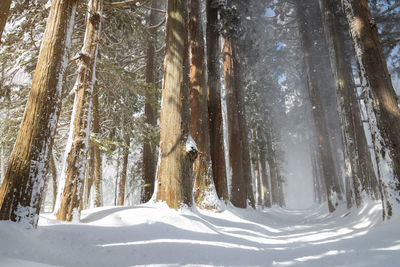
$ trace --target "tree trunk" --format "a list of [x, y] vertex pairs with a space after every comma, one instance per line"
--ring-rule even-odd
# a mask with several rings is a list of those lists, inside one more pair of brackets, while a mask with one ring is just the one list
[[100, 39], [101, 25], [101, 16], [103, 4], [103, 0], [90, 0], [88, 4], [88, 15], [85, 36], [82, 51], [79, 55], [79, 61], [78, 76], [74, 87], [75, 97], [70, 128], [69, 139], [65, 154], [65, 160], [63, 174], [65, 177], [65, 183], [60, 206], [56, 214], [57, 220], [63, 220], [70, 221], [74, 219], [79, 219], [81, 210], [80, 203], [83, 191], [83, 184], [85, 172], [90, 130], [92, 99], [93, 88], [95, 80], [95, 72], [98, 43]]
[[347, 206], [350, 208], [354, 201], [358, 208], [361, 203], [361, 180], [362, 178], [360, 173], [359, 158], [358, 152], [356, 148], [355, 127], [353, 119], [354, 108], [351, 101], [351, 96], [355, 91], [355, 86], [353, 81], [351, 65], [347, 62], [345, 53], [344, 30], [341, 26], [338, 14], [338, 5], [337, 1], [329, 0], [320, 0], [321, 8], [323, 12], [324, 22], [331, 63], [335, 78], [337, 87], [336, 91], [338, 111], [341, 127], [345, 173]]
[[197, 155], [197, 150], [189, 133], [190, 114], [189, 107], [189, 88], [188, 73], [189, 69], [187, 24], [188, 20], [187, 8], [187, 1], [183, 0], [168, 0], [166, 31], [166, 53], [164, 63], [164, 80], [162, 92], [162, 102], [160, 124], [161, 128], [160, 137], [160, 148], [161, 158], [157, 178], [158, 185], [157, 194], [157, 200], [166, 202], [170, 208], [178, 209], [183, 205], [192, 206], [192, 165]]
[[119, 189], [117, 205], [122, 206], [124, 205], [125, 195], [126, 182], [127, 178], [128, 162], [129, 156], [130, 142], [130, 138], [127, 134], [124, 139], [125, 139], [125, 145], [123, 149], [123, 163], [121, 177], [119, 183]]
[[387, 66], [379, 39], [377, 28], [371, 16], [367, 1], [365, 0], [342, 0], [343, 7], [349, 26], [360, 74], [361, 84], [365, 92], [364, 99], [368, 116], [378, 168], [378, 174], [382, 188], [383, 217], [387, 216], [389, 219], [392, 215], [392, 203], [400, 200], [399, 196], [400, 186], [400, 111]]
[[233, 49], [234, 63], [235, 95], [236, 93], [237, 108], [236, 112], [238, 113], [239, 126], [240, 136], [242, 148], [243, 159], [242, 163], [243, 167], [243, 177], [244, 183], [246, 187], [246, 200], [248, 200], [250, 205], [255, 209], [255, 201], [252, 186], [251, 164], [250, 159], [250, 154], [248, 136], [247, 124], [245, 107], [244, 98], [244, 90], [242, 84], [242, 76], [241, 61], [239, 55], [239, 46], [235, 40]]
[[[143, 146], [143, 178], [145, 185], [143, 188], [142, 197], [141, 201], [144, 203], [150, 200], [154, 192], [154, 185], [156, 166], [156, 148], [153, 141], [145, 139]], [[149, 31], [152, 37], [148, 41], [147, 52], [146, 75], [146, 82], [150, 88], [155, 86], [155, 72], [154, 68], [155, 56], [155, 41], [157, 29], [152, 27]], [[145, 108], [145, 122], [153, 127], [157, 126], [157, 112], [155, 108], [157, 101], [154, 96], [154, 92], [147, 90], [145, 95], [146, 99]], [[149, 21], [149, 27], [151, 27], [158, 24], [158, 19], [159, 17], [155, 9], [159, 8], [161, 1], [157, 0], [153, 0], [152, 2]]]
[[[95, 198], [94, 196], [95, 203], [95, 207], [102, 207], [102, 163], [101, 152], [99, 147], [96, 143], [93, 147], [93, 179], [95, 187]], [[100, 132], [100, 128], [99, 105], [99, 96], [98, 87], [94, 85], [93, 94], [93, 108], [92, 133], [96, 136], [98, 136]]]
[[190, 107], [191, 111], [190, 122], [190, 133], [196, 143], [199, 154], [193, 164], [194, 186], [194, 196], [195, 202], [198, 207], [211, 209], [216, 207], [216, 203], [212, 202], [213, 198], [209, 197], [216, 193], [211, 172], [210, 145], [208, 122], [207, 97], [207, 90], [205, 85], [205, 81], [204, 39], [202, 27], [201, 9], [199, 0], [189, 0], [189, 22], [191, 58], [192, 62], [190, 76]]
[[12, 0], [2, 0], [0, 3], [0, 44], [1, 42], [2, 34], [3, 32], [8, 18], [9, 12], [10, 7]]
[[[90, 196], [92, 187], [94, 180], [93, 173], [94, 175], [94, 152], [93, 152], [95, 144], [92, 143], [94, 142], [89, 141], [89, 146], [87, 164], [85, 174], [85, 179], [84, 184], [85, 188], [84, 193], [84, 198], [82, 202], [83, 203], [82, 210], [87, 209], [87, 208], [90, 204]], [[93, 115], [93, 109], [92, 111], [92, 117]]]
[[62, 88], [70, 43], [76, 8], [78, 0], [54, 0], [51, 7], [35, 73], [33, 78], [31, 90], [24, 115], [13, 151], [11, 155], [6, 175], [0, 190], [0, 220], [26, 221], [36, 228], [42, 199], [43, 186], [49, 158], [51, 154], [53, 141], [61, 105]]
[[219, 59], [218, 57], [220, 48], [219, 41], [219, 35], [217, 27], [218, 19], [218, 13], [216, 9], [212, 7], [212, 0], [207, 0], [206, 4], [207, 16], [207, 26], [206, 30], [208, 79], [208, 108], [210, 139], [210, 150], [212, 166], [212, 174], [218, 197], [226, 202], [229, 200], [228, 192], [224, 146], [223, 131], [221, 97], [220, 78]]
[[50, 160], [50, 166], [52, 177], [53, 194], [52, 205], [52, 212], [54, 212], [55, 205], [57, 197], [57, 168], [55, 162], [54, 156], [52, 153]]
[[326, 188], [329, 212], [333, 212], [338, 204], [337, 196], [340, 196], [340, 189], [337, 182], [338, 180], [336, 171], [333, 165], [333, 156], [326, 123], [325, 119], [323, 106], [321, 100], [320, 89], [314, 69], [316, 69], [318, 59], [316, 54], [314, 55], [312, 50], [315, 44], [309, 31], [309, 26], [305, 18], [304, 12], [306, 12], [307, 8], [303, 1], [298, 1], [296, 4], [296, 9], [298, 21], [301, 45], [304, 53], [304, 60], [307, 77], [308, 88], [310, 100], [312, 107], [312, 111], [317, 137], [320, 159], [321, 157], [321, 169]]
[[225, 83], [226, 97], [227, 113], [228, 121], [227, 119], [229, 138], [228, 142], [229, 144], [229, 155], [230, 165], [232, 169], [231, 196], [231, 202], [236, 207], [243, 208], [247, 208], [247, 188], [244, 180], [243, 165], [243, 155], [242, 142], [239, 119], [237, 99], [235, 89], [234, 57], [232, 43], [229, 39], [223, 37], [222, 44], [223, 67]]

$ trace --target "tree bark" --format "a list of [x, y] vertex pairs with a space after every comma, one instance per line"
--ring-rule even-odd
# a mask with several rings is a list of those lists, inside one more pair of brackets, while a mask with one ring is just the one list
[[157, 178], [158, 185], [157, 194], [157, 200], [166, 202], [170, 208], [178, 209], [183, 205], [192, 206], [192, 165], [197, 155], [196, 149], [190, 137], [189, 130], [190, 117], [189, 108], [189, 86], [188, 75], [189, 67], [187, 22], [188, 24], [187, 4], [187, 0], [168, 0], [166, 31], [166, 53], [164, 63], [164, 80], [162, 92], [162, 102], [160, 124], [161, 128], [160, 137], [160, 142], [161, 158]]
[[379, 39], [377, 28], [373, 20], [366, 0], [341, 0], [349, 26], [358, 65], [362, 87], [365, 92], [364, 99], [368, 116], [378, 168], [378, 176], [381, 183], [383, 210], [383, 218], [392, 216], [392, 208], [393, 202], [400, 201], [399, 193], [400, 189], [400, 111], [395, 93], [388, 70]]
[[74, 20], [78, 0], [54, 0], [51, 7], [35, 73], [33, 78], [31, 90], [26, 107], [24, 115], [13, 151], [11, 155], [6, 175], [0, 190], [0, 220], [26, 221], [36, 228], [42, 199], [43, 186], [45, 185], [45, 176], [52, 149], [53, 141], [61, 105], [61, 99], [64, 76]]
[[[150, 200], [154, 192], [154, 185], [156, 166], [156, 148], [154, 144], [151, 140], [145, 139], [143, 146], [143, 178], [145, 185], [142, 194], [142, 203], [146, 202]], [[155, 56], [155, 42], [153, 38], [156, 38], [157, 29], [152, 27], [149, 31], [152, 37], [148, 41], [147, 52], [146, 75], [146, 83], [151, 87], [155, 87], [155, 72], [154, 68]], [[157, 101], [151, 91], [147, 90], [145, 95], [146, 99], [145, 108], [145, 122], [154, 128], [157, 124], [157, 112], [155, 108]], [[158, 15], [154, 8], [159, 8], [161, 1], [157, 0], [153, 0], [152, 2], [149, 21], [149, 27], [151, 27], [158, 24]]]
[[[95, 203], [95, 207], [102, 207], [102, 161], [101, 152], [99, 147], [97, 144], [93, 146], [93, 179], [95, 187], [95, 198], [94, 196]], [[93, 92], [93, 112], [92, 129], [92, 133], [96, 136], [98, 136], [100, 132], [100, 127], [99, 104], [99, 96], [98, 87], [94, 85]]]
[[0, 44], [1, 42], [2, 34], [4, 30], [9, 14], [9, 11], [12, 0], [2, 0], [0, 3]]
[[82, 50], [79, 55], [79, 59], [78, 76], [74, 87], [75, 97], [70, 128], [69, 139], [65, 154], [65, 160], [63, 174], [65, 177], [65, 184], [63, 190], [60, 206], [56, 214], [56, 219], [61, 220], [72, 221], [74, 218], [79, 220], [81, 207], [80, 206], [83, 190], [83, 184], [85, 172], [90, 131], [92, 100], [93, 87], [95, 82], [95, 72], [98, 43], [100, 39], [101, 27], [101, 16], [103, 5], [103, 0], [91, 0], [88, 5], [88, 14], [84, 42]]
[[216, 194], [211, 172], [210, 143], [208, 121], [207, 98], [207, 89], [205, 85], [205, 80], [204, 39], [202, 27], [201, 9], [199, 0], [189, 0], [189, 23], [191, 56], [192, 62], [190, 73], [190, 107], [191, 111], [190, 122], [190, 133], [196, 143], [199, 154], [193, 164], [194, 186], [194, 196], [195, 202], [198, 207], [209, 209], [216, 208], [216, 203], [212, 202], [210, 196]]
[[125, 139], [123, 151], [123, 163], [121, 177], [119, 182], [119, 186], [118, 197], [117, 205], [122, 206], [124, 205], [125, 195], [126, 182], [127, 178], [128, 164], [129, 155], [130, 143], [130, 138], [127, 134], [124, 139]]
[[52, 206], [52, 212], [54, 211], [57, 195], [57, 168], [55, 162], [54, 156], [52, 153], [50, 160], [50, 166], [52, 178], [53, 193]]
[[230, 165], [232, 169], [231, 196], [231, 201], [234, 206], [241, 208], [247, 208], [247, 188], [244, 180], [243, 165], [243, 155], [241, 133], [240, 129], [238, 109], [235, 88], [234, 57], [232, 43], [228, 38], [222, 38], [222, 49], [223, 65], [225, 85], [226, 95], [227, 115], [228, 119], [227, 121], [229, 137], [228, 139], [229, 149], [229, 155]]
[[210, 150], [212, 166], [212, 174], [218, 197], [226, 202], [229, 200], [227, 182], [223, 131], [221, 97], [220, 78], [219, 59], [218, 57], [220, 48], [219, 41], [219, 35], [217, 27], [218, 19], [218, 12], [212, 5], [212, 0], [207, 0], [206, 4], [207, 20], [206, 37], [207, 45], [208, 89], [208, 108], [210, 139]]

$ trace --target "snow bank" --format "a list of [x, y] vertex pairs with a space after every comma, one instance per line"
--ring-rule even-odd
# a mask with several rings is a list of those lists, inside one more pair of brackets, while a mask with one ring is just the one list
[[41, 214], [38, 230], [27, 230], [20, 225], [7, 222], [0, 222], [0, 266], [379, 266], [398, 266], [400, 245], [399, 216], [394, 217], [389, 221], [381, 222], [381, 205], [377, 203], [369, 203], [359, 210], [340, 210], [332, 214], [326, 213], [326, 206], [315, 206], [305, 211], [284, 210], [276, 207], [262, 211], [236, 209], [229, 206], [221, 213], [194, 209], [170, 210], [163, 202], [129, 207], [113, 207], [99, 208], [83, 211], [81, 223], [68, 223], [56, 221], [52, 214]]

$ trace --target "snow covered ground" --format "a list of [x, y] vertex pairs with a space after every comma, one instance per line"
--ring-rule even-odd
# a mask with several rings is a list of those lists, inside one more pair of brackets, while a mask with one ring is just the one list
[[315, 207], [302, 211], [293, 211], [276, 208], [262, 211], [244, 210], [228, 207], [222, 212], [183, 209], [178, 211], [168, 209], [165, 204], [158, 203], [127, 207], [111, 207], [92, 209], [83, 212], [81, 223], [63, 223], [56, 221], [52, 215], [46, 213], [41, 216], [38, 230], [26, 229], [22, 226], [8, 222], [0, 222], [0, 266], [236, 266], [396, 266], [400, 266], [400, 215], [388, 221], [382, 223], [379, 203], [371, 203], [359, 210], [346, 211], [342, 210], [329, 215], [324, 207]]

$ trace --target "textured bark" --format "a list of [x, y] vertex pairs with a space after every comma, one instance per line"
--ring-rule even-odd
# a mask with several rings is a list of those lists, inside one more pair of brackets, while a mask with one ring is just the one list
[[[154, 192], [154, 185], [156, 166], [156, 148], [152, 141], [145, 139], [143, 146], [143, 178], [145, 185], [142, 194], [142, 203], [146, 202], [150, 200]], [[153, 38], [155, 38], [157, 32], [157, 28], [151, 28], [149, 32], [152, 38], [148, 40], [146, 70], [146, 83], [151, 86], [155, 86], [155, 71], [154, 67], [155, 57], [155, 42]], [[145, 98], [146, 96], [145, 111], [145, 119], [146, 123], [154, 127], [157, 125], [157, 112], [155, 109], [155, 105], [156, 101], [153, 92], [146, 91]], [[162, 1], [158, 0], [152, 0], [152, 10], [150, 11], [149, 26], [150, 27], [158, 24], [159, 17], [154, 8], [159, 8]]]
[[[102, 207], [102, 162], [101, 153], [100, 149], [98, 145], [93, 145], [93, 179], [95, 187], [95, 198], [94, 196], [95, 203], [95, 207]], [[100, 128], [99, 105], [99, 100], [98, 87], [94, 85], [93, 92], [93, 108], [92, 133], [96, 136], [98, 136], [100, 132]]]
[[103, 0], [91, 0], [88, 4], [88, 18], [87, 18], [85, 35], [83, 47], [78, 59], [79, 61], [78, 76], [74, 87], [75, 97], [71, 121], [69, 137], [69, 143], [66, 149], [66, 154], [63, 173], [65, 176], [65, 183], [62, 195], [60, 206], [56, 214], [56, 219], [69, 221], [73, 220], [75, 216], [79, 219], [81, 209], [80, 205], [83, 192], [83, 184], [85, 172], [90, 131], [92, 100], [92, 96], [95, 79], [95, 69], [98, 45], [100, 39], [101, 25], [101, 15], [103, 4]]
[[[89, 146], [87, 164], [85, 174], [84, 188], [85, 187], [83, 200], [82, 201], [82, 210], [87, 209], [87, 208], [90, 204], [90, 196], [92, 187], [94, 180], [93, 173], [94, 175], [94, 146], [96, 145], [89, 141]], [[93, 115], [93, 110], [92, 113]]]
[[229, 139], [228, 137], [229, 151], [229, 155], [230, 165], [232, 169], [231, 194], [231, 201], [234, 206], [241, 208], [246, 208], [247, 204], [246, 202], [247, 198], [247, 187], [244, 179], [243, 164], [243, 156], [242, 141], [239, 120], [238, 107], [235, 89], [234, 64], [233, 48], [231, 40], [223, 37], [222, 44], [223, 67], [225, 83], [227, 112], [227, 120]]
[[130, 142], [130, 138], [131, 137], [127, 136], [125, 138], [125, 142], [123, 150], [123, 162], [121, 176], [119, 183], [118, 197], [117, 204], [117, 205], [122, 206], [124, 205], [125, 195], [126, 182], [127, 178], [128, 164], [129, 154]]
[[307, 24], [304, 13], [307, 9], [303, 1], [296, 2], [296, 8], [301, 44], [304, 55], [304, 61], [307, 78], [308, 88], [310, 100], [312, 107], [312, 111], [313, 119], [317, 136], [318, 146], [322, 166], [321, 167], [322, 174], [325, 184], [327, 194], [328, 206], [330, 212], [333, 212], [338, 204], [336, 201], [335, 197], [340, 196], [340, 189], [337, 176], [336, 171], [333, 165], [333, 156], [327, 127], [325, 119], [323, 106], [321, 100], [320, 89], [317, 80], [316, 73], [315, 71], [318, 61], [317, 55], [313, 54], [312, 48], [313, 50], [314, 43]]
[[26, 221], [36, 228], [42, 199], [42, 194], [48, 162], [50, 156], [61, 104], [62, 88], [72, 30], [77, 2], [77, 0], [54, 0], [51, 7], [34, 76], [30, 93], [23, 118], [8, 166], [6, 175], [0, 190], [0, 220]]
[[228, 192], [225, 157], [223, 134], [223, 123], [222, 116], [221, 95], [220, 80], [219, 59], [218, 55], [220, 50], [219, 39], [219, 34], [217, 28], [217, 20], [218, 13], [216, 9], [212, 7], [212, 0], [207, 0], [206, 4], [207, 16], [207, 26], [206, 30], [207, 52], [208, 82], [208, 112], [209, 120], [210, 142], [210, 150], [212, 165], [212, 174], [218, 197], [226, 202], [228, 201]]
[[51, 155], [50, 162], [50, 167], [52, 178], [53, 193], [52, 206], [52, 211], [54, 211], [55, 203], [56, 203], [57, 193], [57, 170], [55, 162], [54, 155]]
[[192, 164], [196, 157], [196, 151], [191, 148], [186, 150], [186, 146], [189, 136], [189, 111], [188, 50], [188, 41], [187, 24], [188, 20], [187, 7], [187, 1], [183, 0], [168, 0], [166, 31], [166, 53], [164, 63], [164, 80], [162, 92], [162, 102], [160, 124], [161, 128], [160, 137], [160, 144], [161, 156], [157, 179], [158, 184], [157, 195], [157, 200], [166, 202], [170, 208], [177, 209], [184, 205], [192, 206]]
[[190, 134], [196, 143], [199, 154], [193, 165], [194, 187], [194, 198], [197, 206], [203, 208], [215, 208], [215, 203], [210, 202], [210, 196], [216, 193], [211, 173], [210, 144], [208, 122], [207, 97], [207, 90], [205, 84], [205, 79], [204, 72], [205, 68], [204, 51], [204, 36], [203, 36], [200, 1], [198, 0], [189, 0], [189, 23], [191, 58], [192, 63], [190, 73], [190, 107], [191, 111], [190, 124]]
[[361, 84], [365, 92], [364, 99], [367, 111], [378, 168], [378, 174], [382, 188], [383, 217], [391, 218], [392, 212], [392, 206], [394, 201], [399, 201], [400, 181], [400, 111], [387, 66], [379, 39], [377, 28], [373, 20], [366, 0], [342, 0], [343, 7], [349, 26], [354, 47], [361, 80]]
[[9, 12], [10, 7], [12, 0], [2, 0], [0, 3], [0, 44], [1, 42], [2, 34], [3, 32], [8, 18]]

